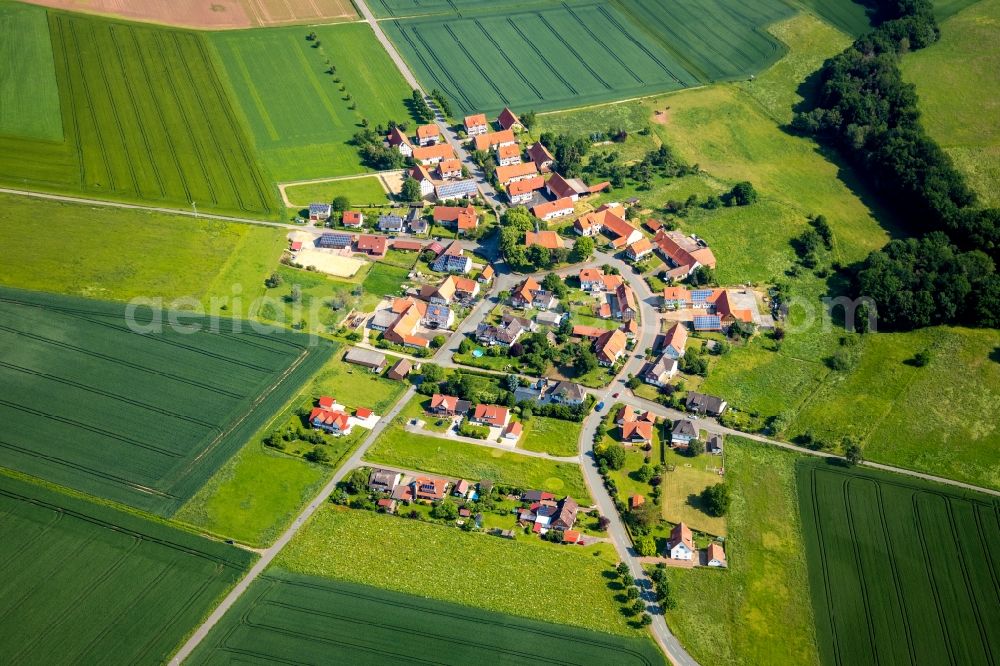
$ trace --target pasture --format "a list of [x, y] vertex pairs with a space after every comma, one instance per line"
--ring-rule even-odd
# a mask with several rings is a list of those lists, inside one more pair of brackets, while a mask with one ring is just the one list
[[540, 416], [533, 416], [528, 421], [522, 421], [524, 430], [517, 446], [526, 450], [542, 452], [557, 456], [573, 456], [579, 453], [579, 440], [581, 429], [581, 423]]
[[490, 479], [497, 483], [517, 486], [526, 489], [536, 489], [550, 491], [560, 496], [569, 494], [584, 507], [592, 503], [579, 466], [573, 463], [562, 463], [459, 441], [421, 435], [405, 431], [401, 426], [393, 424], [386, 429], [365, 456], [367, 460], [392, 466], [473, 480]]
[[745, 439], [731, 437], [726, 440], [726, 468], [733, 501], [727, 517], [728, 533], [726, 551], [729, 568], [725, 570], [701, 569], [690, 570], [667, 568], [668, 579], [678, 608], [667, 612], [666, 621], [698, 663], [818, 665], [819, 661], [796, 489], [796, 462], [801, 456]]
[[385, 22], [385, 30], [426, 88], [440, 88], [460, 111], [495, 113], [506, 105], [519, 110], [548, 110], [649, 94], [694, 85], [698, 81], [671, 52], [643, 33], [616, 7], [591, 2], [571, 5], [540, 4], [486, 14], [423, 17]]
[[521, 534], [514, 541], [480, 533], [466, 533], [456, 528], [327, 504], [315, 513], [308, 524], [278, 555], [273, 565], [299, 574], [342, 580], [532, 619], [582, 627], [612, 634], [639, 636], [643, 633], [629, 627], [613, 597], [618, 584], [604, 576], [617, 562], [615, 551], [607, 544], [585, 547], [552, 544]]
[[309, 345], [309, 337], [288, 333], [257, 333], [249, 322], [138, 308], [133, 312], [121, 305], [6, 289], [0, 291], [0, 344], [5, 351], [1, 368], [0, 419], [6, 424], [0, 443], [3, 465], [77, 490], [169, 517], [264, 423], [333, 352], [327, 343]]
[[[361, 283], [373, 264], [365, 263], [350, 280], [332, 278], [318, 272], [302, 270], [280, 265], [276, 272], [282, 279], [282, 286], [269, 290], [254, 315], [262, 320], [288, 325], [305, 322], [301, 330], [313, 333], [328, 333], [339, 326], [350, 310], [360, 306], [363, 291]], [[297, 284], [301, 294], [301, 302], [294, 303], [291, 294]]]
[[388, 200], [388, 196], [380, 180], [375, 176], [364, 176], [362, 177], [315, 183], [307, 183], [290, 185], [285, 187], [286, 197], [294, 208], [307, 208], [310, 203], [321, 202], [332, 202], [337, 196], [347, 196], [352, 208], [363, 208], [370, 204], [385, 204]]
[[0, 474], [0, 555], [3, 561], [3, 577], [0, 586], [0, 640], [8, 663], [50, 664], [71, 662], [116, 664], [165, 663], [179, 643], [253, 562], [255, 555], [169, 526]]
[[60, 141], [63, 137], [62, 120], [59, 101], [59, 90], [55, 72], [46, 10], [16, 3], [1, 3], [0, 8], [0, 60], [5, 64], [0, 70], [0, 135], [12, 135], [43, 140]]
[[[221, 63], [229, 87], [243, 114], [263, 163], [279, 182], [353, 174], [365, 171], [360, 162], [356, 147], [348, 144], [366, 118], [374, 127], [391, 119], [403, 122], [411, 119], [404, 101], [410, 97], [410, 90], [368, 25], [354, 23], [311, 27], [275, 28], [210, 34], [211, 44]], [[310, 42], [304, 39], [309, 32], [316, 32], [319, 40]], [[337, 69], [335, 75], [327, 72], [331, 65]]]
[[997, 586], [998, 566], [993, 554], [1000, 540], [997, 499], [874, 470], [848, 469], [817, 461], [801, 462], [797, 475], [811, 591], [823, 664], [896, 663], [992, 663], [1000, 648], [1000, 598]]
[[[62, 109], [63, 141], [45, 141], [25, 136], [7, 135], [0, 137], [0, 183], [49, 191], [73, 191], [96, 197], [188, 208], [195, 202], [200, 209], [254, 216], [274, 217], [279, 213], [275, 190], [261, 170], [240, 121], [217, 74], [204, 34], [140, 25], [49, 11], [49, 27]], [[19, 72], [33, 81], [35, 72]], [[44, 81], [46, 71], [37, 72]]]
[[224, 663], [249, 657], [268, 662], [307, 661], [361, 664], [374, 660], [406, 662], [415, 655], [434, 655], [435, 660], [450, 663], [472, 663], [484, 660], [498, 664], [533, 662], [578, 664], [611, 663], [642, 666], [663, 663], [663, 658], [649, 639], [628, 638], [518, 617], [376, 588], [272, 569], [256, 581], [192, 657], [191, 664]]
[[907, 54], [901, 60], [901, 68], [906, 80], [916, 85], [922, 124], [932, 138], [950, 155], [986, 206], [1000, 206], [1000, 127], [995, 119], [1000, 115], [1000, 48], [997, 43], [997, 25], [1000, 20], [1000, 0], [982, 0], [941, 23], [941, 38], [939, 42], [919, 51]]
[[[177, 299], [195, 299], [209, 311], [218, 311], [222, 304], [228, 305], [227, 316], [244, 316], [251, 301], [264, 291], [264, 280], [271, 272], [287, 243], [283, 229], [142, 211], [105, 208], [0, 194], [0, 241], [5, 259], [0, 264], [0, 285], [111, 300], [126, 301], [135, 297], [160, 298], [167, 304]], [[240, 299], [244, 305], [238, 307], [234, 299]], [[44, 231], [39, 226], [39, 220], [44, 220]]]
[[401, 295], [403, 289], [402, 285], [406, 282], [411, 269], [382, 262], [378, 262], [373, 265], [362, 283], [364, 293], [362, 297], [361, 308], [364, 312], [374, 310], [380, 300], [389, 295]]

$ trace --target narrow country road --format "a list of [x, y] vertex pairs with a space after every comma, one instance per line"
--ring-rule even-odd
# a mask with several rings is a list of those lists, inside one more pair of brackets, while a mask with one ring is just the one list
[[353, 469], [361, 464], [364, 453], [368, 450], [388, 424], [394, 419], [416, 392], [412, 385], [401, 397], [393, 408], [383, 416], [358, 448], [339, 468], [332, 477], [274, 544], [262, 551], [259, 559], [173, 657], [169, 663], [173, 666], [178, 666], [190, 656], [211, 630], [264, 570], [268, 567], [280, 550], [285, 547], [319, 507], [323, 505], [338, 483]]

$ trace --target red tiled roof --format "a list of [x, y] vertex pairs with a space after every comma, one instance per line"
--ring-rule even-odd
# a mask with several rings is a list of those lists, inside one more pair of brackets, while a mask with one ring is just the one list
[[677, 544], [683, 542], [690, 550], [694, 550], [693, 536], [691, 531], [685, 523], [681, 522], [673, 527], [668, 545], [671, 548], [675, 547]]
[[674, 325], [666, 332], [663, 345], [672, 347], [677, 350], [684, 351], [688, 335], [687, 330], [685, 326], [679, 322]]
[[511, 183], [507, 188], [508, 194], [512, 196], [524, 194], [543, 188], [545, 182], [543, 177], [539, 175], [531, 178], [518, 181]]
[[540, 232], [526, 231], [525, 246], [529, 247], [533, 245], [538, 245], [547, 249], [555, 249], [564, 247], [564, 242], [560, 236], [554, 231], [538, 231]]
[[497, 167], [495, 172], [498, 182], [505, 185], [513, 179], [537, 175], [537, 168], [533, 162], [521, 163]]
[[606, 330], [601, 328], [585, 325], [574, 325], [572, 331], [572, 335], [578, 337], [582, 337], [594, 339], [598, 338], [606, 332]]
[[508, 415], [508, 411], [506, 407], [495, 405], [480, 404], [475, 407], [474, 417], [476, 420], [485, 422], [495, 426], [500, 427], [506, 422]]
[[320, 408], [326, 409], [330, 409], [336, 404], [336, 400], [332, 397], [328, 396], [321, 396], [318, 400], [318, 404]]
[[428, 124], [424, 125], [417, 126], [417, 137], [421, 139], [428, 138], [432, 138], [440, 136], [440, 130], [436, 124]]
[[403, 240], [394, 240], [392, 244], [393, 249], [408, 251], [417, 251], [421, 250], [423, 246], [421, 242], [417, 241]]
[[504, 130], [497, 132], [491, 132], [476, 136], [474, 140], [476, 150], [481, 150], [485, 151], [503, 143], [507, 143], [516, 142], [515, 136], [511, 130]]
[[387, 246], [387, 237], [379, 235], [359, 235], [356, 246], [358, 251], [368, 252], [374, 254], [384, 254]]
[[628, 421], [622, 425], [622, 441], [632, 441], [637, 438], [641, 438], [644, 441], [651, 441], [653, 432], [652, 428], [653, 424], [647, 421]]
[[505, 130], [512, 128], [515, 125], [521, 125], [519, 118], [509, 108], [505, 107], [499, 115], [497, 119], [498, 124]]
[[468, 129], [475, 127], [486, 125], [488, 126], [488, 122], [485, 114], [480, 113], [480, 114], [469, 115], [464, 118], [464, 126]]
[[413, 152], [413, 158], [419, 161], [437, 158], [444, 159], [450, 159], [456, 157], [453, 148], [446, 143], [422, 147], [414, 147]]
[[521, 154], [521, 150], [517, 144], [510, 144], [508, 145], [498, 147], [497, 152], [498, 158], [503, 159], [507, 159], [513, 157], [519, 157]]
[[573, 210], [574, 204], [572, 200], [566, 196], [553, 201], [539, 204], [531, 208], [531, 213], [542, 220], [547, 215], [557, 211], [567, 210]]
[[457, 220], [462, 213], [475, 214], [475, 209], [470, 205], [465, 207], [445, 206], [435, 206], [433, 212], [433, 218], [435, 222], [453, 222]]
[[354, 225], [361, 224], [363, 220], [363, 214], [357, 211], [344, 211], [342, 215], [342, 222], [346, 225]]
[[366, 419], [372, 415], [372, 410], [368, 408], [357, 408], [355, 412], [356, 417], [362, 419]]

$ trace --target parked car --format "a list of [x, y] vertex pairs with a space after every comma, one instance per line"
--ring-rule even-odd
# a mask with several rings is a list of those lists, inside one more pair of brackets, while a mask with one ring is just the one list
[[599, 412], [603, 410], [604, 406], [604, 402], [603, 401], [596, 404], [595, 410]]

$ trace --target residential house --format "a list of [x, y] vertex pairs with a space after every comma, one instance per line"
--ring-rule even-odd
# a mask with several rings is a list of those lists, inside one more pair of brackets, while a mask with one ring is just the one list
[[736, 308], [730, 295], [730, 291], [726, 289], [714, 289], [711, 294], [706, 300], [712, 313], [718, 317], [722, 328], [726, 329], [734, 323], [738, 321], [746, 323], [753, 323], [753, 314], [752, 310]]
[[626, 254], [631, 261], [635, 262], [640, 261], [653, 253], [653, 246], [650, 240], [646, 238], [640, 238], [639, 240], [631, 244], [627, 247]]
[[573, 223], [574, 232], [581, 236], [593, 238], [597, 236], [602, 229], [602, 223], [598, 221], [598, 217], [593, 213], [587, 213], [577, 218]]
[[616, 288], [613, 300], [613, 313], [615, 318], [627, 322], [635, 318], [638, 311], [638, 306], [636, 297], [634, 292], [629, 285], [622, 283]]
[[338, 436], [349, 434], [352, 428], [348, 414], [342, 411], [332, 410], [325, 409], [321, 407], [316, 407], [311, 410], [309, 417], [309, 421], [314, 428], [323, 430], [330, 434]]
[[490, 131], [490, 126], [485, 114], [476, 114], [465, 117], [464, 122], [465, 131], [469, 137], [473, 137], [486, 134]]
[[722, 455], [724, 446], [723, 434], [712, 434], [709, 438], [706, 444], [706, 452], [715, 455]]
[[413, 368], [412, 362], [407, 359], [400, 359], [389, 371], [386, 376], [390, 379], [398, 381], [401, 381], [407, 377]]
[[356, 211], [344, 211], [342, 214], [341, 221], [344, 226], [352, 228], [359, 228], [363, 226], [364, 222], [364, 217], [363, 213]]
[[509, 346], [515, 342], [525, 333], [531, 331], [532, 324], [530, 320], [505, 314], [500, 324], [494, 325], [483, 322], [477, 327], [476, 336], [477, 341], [486, 346], [500, 345]]
[[537, 314], [535, 319], [537, 324], [553, 327], [558, 327], [566, 315], [563, 313], [559, 313], [546, 310]]
[[567, 197], [551, 201], [544, 202], [531, 207], [530, 212], [536, 217], [546, 222], [573, 214], [574, 212], [574, 206], [573, 199]]
[[415, 348], [429, 348], [429, 341], [416, 334], [425, 315], [428, 304], [422, 301], [410, 298], [402, 298], [393, 301], [392, 310], [397, 318], [384, 330], [383, 337], [389, 342]]
[[447, 305], [443, 304], [431, 303], [427, 305], [424, 315], [421, 319], [421, 323], [431, 329], [448, 329], [454, 322], [454, 314]]
[[319, 248], [336, 249], [343, 249], [351, 246], [352, 238], [350, 234], [337, 232], [331, 233], [324, 233], [316, 239], [315, 246]]
[[566, 178], [555, 172], [552, 177], [546, 182], [546, 188], [552, 197], [559, 198], [567, 197], [571, 199], [575, 202], [582, 196], [602, 191], [609, 186], [609, 182], [603, 182], [594, 186], [588, 186], [582, 180], [574, 178]]
[[474, 141], [475, 149], [481, 151], [489, 151], [501, 146], [516, 144], [516, 139], [512, 130], [503, 130], [498, 132], [491, 132], [475, 136]]
[[676, 375], [678, 371], [678, 361], [664, 353], [656, 362], [649, 364], [642, 374], [642, 380], [649, 384], [660, 387], [666, 386], [670, 379]]
[[458, 397], [440, 394], [433, 394], [431, 399], [430, 412], [440, 416], [448, 416], [465, 415], [471, 407], [470, 401], [459, 399]]
[[512, 205], [525, 204], [531, 201], [534, 197], [536, 191], [544, 187], [544, 179], [541, 175], [513, 182], [507, 188], [507, 195], [509, 200]]
[[422, 198], [428, 197], [435, 192], [437, 184], [426, 167], [422, 165], [418, 164], [407, 170], [407, 176], [417, 181], [420, 187], [420, 194]]
[[629, 497], [629, 509], [634, 510], [641, 506], [645, 503], [645, 499], [643, 495], [638, 494], [634, 494]]
[[698, 267], [703, 266], [714, 269], [716, 265], [716, 261], [711, 249], [692, 237], [685, 237], [679, 230], [668, 231], [661, 228], [656, 233], [653, 241], [657, 249], [671, 268], [667, 272], [667, 277], [671, 279], [684, 279]]
[[470, 198], [477, 196], [479, 192], [476, 180], [472, 178], [448, 181], [436, 184], [433, 190], [436, 196], [437, 200], [442, 201]]
[[527, 149], [528, 158], [533, 161], [540, 172], [545, 173], [549, 172], [555, 160], [549, 150], [540, 142], [537, 142]]
[[437, 166], [438, 174], [441, 179], [448, 180], [462, 177], [462, 162], [457, 159], [448, 159], [440, 161]]
[[344, 356], [343, 360], [347, 363], [358, 365], [367, 368], [370, 372], [379, 373], [383, 371], [386, 365], [386, 358], [384, 354], [370, 350], [352, 347], [347, 350]]
[[533, 292], [532, 296], [531, 307], [541, 310], [549, 310], [557, 307], [559, 302], [554, 293], [544, 289], [540, 289]]
[[641, 232], [622, 217], [616, 214], [611, 210], [607, 210], [603, 220], [602, 230], [611, 240], [611, 244], [616, 250], [639, 242], [644, 239]]
[[728, 404], [724, 399], [714, 396], [691, 391], [687, 396], [686, 407], [688, 411], [706, 414], [713, 416], [720, 416], [725, 410]]
[[437, 501], [443, 499], [447, 493], [448, 482], [444, 479], [429, 477], [417, 477], [413, 482], [413, 493], [416, 500]]
[[571, 498], [567, 496], [558, 503], [556, 512], [549, 524], [551, 528], [559, 530], [568, 530], [572, 529], [575, 523], [579, 509], [579, 505]]
[[376, 256], [380, 257], [386, 254], [387, 246], [387, 238], [382, 235], [375, 235], [363, 234], [358, 236], [355, 246], [357, 252], [365, 253], [371, 256]]
[[678, 286], [669, 286], [664, 288], [662, 296], [662, 307], [666, 310], [688, 309], [692, 307], [692, 297], [691, 293], [687, 288]]
[[501, 186], [506, 187], [512, 183], [533, 178], [538, 176], [538, 172], [533, 162], [526, 163], [516, 163], [505, 166], [498, 166], [495, 171], [495, 176], [496, 180]]
[[711, 567], [727, 567], [726, 557], [722, 546], [716, 542], [712, 542], [708, 547], [706, 553], [707, 565]]
[[691, 561], [696, 553], [692, 533], [685, 523], [681, 522], [673, 527], [667, 546], [670, 559]]
[[665, 356], [672, 359], [678, 359], [684, 356], [686, 349], [686, 344], [688, 336], [687, 330], [683, 323], [678, 322], [671, 326], [664, 336], [662, 349]]
[[431, 296], [429, 301], [445, 304], [451, 304], [454, 300], [463, 301], [468, 301], [478, 296], [480, 289], [479, 283], [469, 278], [460, 277], [455, 275], [450, 275], [435, 290]]
[[487, 264], [482, 270], [477, 278], [477, 282], [488, 284], [494, 279], [495, 275], [495, 270], [491, 264]]
[[586, 393], [582, 386], [573, 382], [565, 381], [558, 381], [547, 391], [547, 397], [550, 402], [575, 406], [583, 403], [586, 398]]
[[523, 432], [523, 425], [519, 422], [511, 422], [506, 427], [501, 436], [505, 439], [514, 441], [518, 440]]
[[465, 497], [468, 493], [470, 489], [470, 482], [463, 479], [459, 479], [454, 485], [452, 492], [453, 495], [459, 497]]
[[608, 367], [613, 366], [625, 352], [627, 343], [627, 337], [621, 330], [605, 331], [595, 342], [595, 351], [600, 365]]
[[678, 419], [673, 424], [671, 434], [671, 447], [676, 448], [687, 448], [691, 440], [698, 438], [698, 429], [690, 420], [684, 419]]
[[520, 147], [516, 144], [497, 147], [495, 152], [498, 166], [508, 166], [522, 163]]
[[368, 487], [372, 492], [391, 493], [394, 487], [400, 483], [402, 478], [402, 474], [393, 470], [379, 469], [373, 469], [370, 475]]
[[607, 329], [585, 325], [573, 325], [572, 334], [575, 337], [587, 339], [595, 341], [608, 332]]
[[533, 277], [528, 277], [516, 286], [511, 295], [511, 303], [514, 307], [523, 309], [529, 307], [533, 300], [535, 292], [542, 289], [540, 285]]
[[432, 269], [438, 272], [445, 272], [465, 275], [471, 271], [472, 266], [472, 262], [471, 258], [465, 256], [463, 248], [461, 244], [455, 241], [442, 253], [437, 258], [432, 265]]
[[413, 159], [417, 162], [425, 166], [430, 165], [435, 165], [446, 159], [455, 159], [456, 156], [453, 149], [450, 144], [445, 143], [417, 147], [413, 148]]
[[525, 232], [525, 247], [529, 247], [537, 245], [549, 250], [563, 248], [565, 244], [562, 238], [554, 231], [543, 230], [538, 232], [530, 231]]
[[403, 502], [408, 503], [414, 501], [414, 487], [412, 482], [405, 484], [400, 484], [394, 487], [391, 495], [391, 499], [397, 502]]
[[622, 426], [622, 433], [621, 442], [628, 444], [651, 444], [653, 436], [653, 423], [642, 420], [626, 422]]
[[474, 230], [478, 227], [478, 216], [474, 207], [470, 205], [464, 207], [442, 206], [435, 206], [433, 213], [433, 218], [435, 222], [455, 229], [460, 233], [465, 233]]
[[575, 544], [581, 544], [584, 542], [583, 535], [579, 531], [573, 530], [565, 530], [562, 534], [562, 543]]
[[416, 132], [417, 140], [419, 146], [424, 147], [437, 144], [440, 137], [440, 132], [439, 127], [435, 124], [418, 125]]
[[377, 500], [376, 505], [377, 510], [381, 511], [388, 514], [394, 514], [397, 508], [397, 501], [390, 498], [381, 498]]
[[392, 241], [391, 246], [394, 249], [403, 252], [420, 252], [423, 248], [423, 243], [419, 241], [413, 240], [397, 239]]
[[413, 147], [409, 139], [404, 132], [395, 126], [389, 133], [387, 140], [388, 145], [395, 148], [405, 157], [413, 157]]
[[630, 340], [634, 339], [639, 332], [639, 326], [637, 321], [634, 317], [623, 322], [620, 328]]
[[510, 417], [508, 409], [505, 407], [496, 405], [478, 404], [469, 420], [485, 425], [502, 428], [506, 426]]
[[599, 291], [603, 290], [604, 284], [604, 279], [605, 275], [602, 269], [594, 268], [584, 268], [579, 271], [578, 276], [580, 287], [583, 291]]
[[404, 218], [394, 213], [387, 213], [382, 215], [378, 219], [378, 229], [384, 233], [399, 233], [403, 231], [404, 225]]
[[499, 115], [497, 119], [497, 123], [503, 130], [522, 131], [524, 127], [517, 115], [512, 112], [509, 108], [505, 107]]
[[308, 207], [310, 221], [324, 221], [330, 218], [332, 211], [332, 205], [328, 203], [311, 203]]

